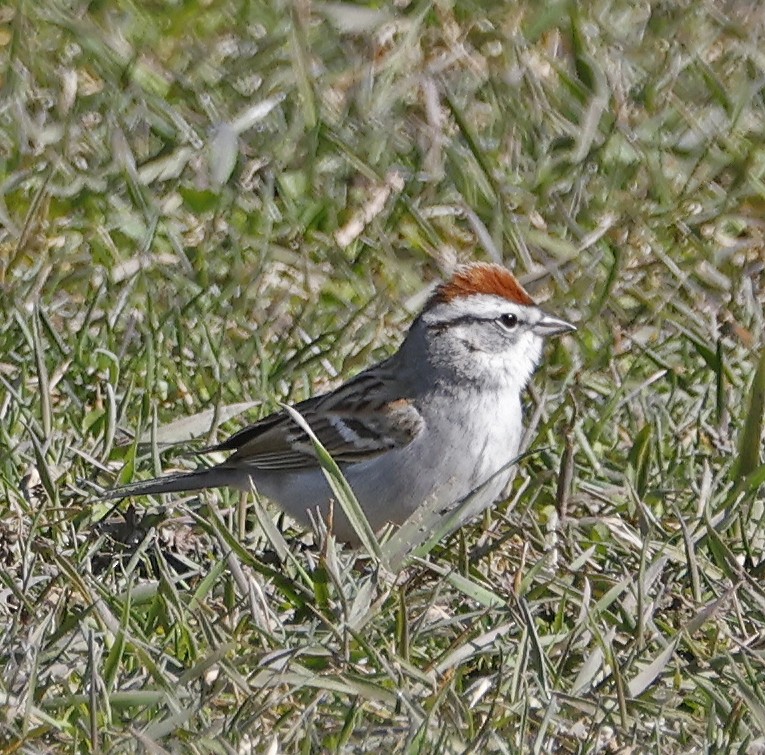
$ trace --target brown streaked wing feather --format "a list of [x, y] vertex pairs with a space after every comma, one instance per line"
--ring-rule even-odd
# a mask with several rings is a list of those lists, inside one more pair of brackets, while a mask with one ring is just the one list
[[[296, 450], [288, 440], [290, 433], [294, 427], [294, 423], [286, 412], [280, 410], [244, 428], [218, 445], [205, 450], [214, 451], [235, 451], [222, 465], [244, 464], [263, 469], [283, 469], [312, 467], [318, 465], [315, 457]], [[294, 407], [301, 413], [311, 414], [316, 406], [325, 399], [327, 395], [320, 395], [299, 403]]]
[[[349, 464], [364, 461], [387, 451], [407, 445], [423, 430], [424, 422], [416, 407], [407, 399], [363, 401], [360, 394], [369, 395], [370, 375], [364, 373], [346, 385], [341, 393], [325, 394], [297, 404], [295, 408], [305, 419], [322, 444], [337, 462]], [[294, 424], [286, 413], [280, 411], [244, 429], [211, 450], [235, 450], [222, 466], [245, 464], [258, 469], [280, 470], [316, 467], [318, 464], [309, 437]], [[371, 395], [381, 396], [384, 391], [372, 391]]]
[[251, 441], [265, 434], [274, 427], [284, 423], [287, 417], [285, 412], [280, 411], [271, 414], [245, 427], [218, 444], [201, 449], [200, 454], [224, 451], [237, 451]]
[[[319, 416], [304, 416], [314, 432], [336, 462], [350, 464], [364, 461], [391, 450], [404, 447], [413, 441], [423, 429], [424, 421], [415, 406], [407, 399], [398, 399], [394, 401], [378, 402], [370, 407], [347, 409], [343, 405], [327, 409]], [[313, 455], [310, 442], [306, 435], [296, 429], [290, 440], [294, 448]]]

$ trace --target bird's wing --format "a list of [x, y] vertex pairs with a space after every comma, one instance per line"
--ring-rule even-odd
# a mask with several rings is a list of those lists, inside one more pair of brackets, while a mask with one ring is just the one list
[[[335, 461], [348, 464], [362, 462], [388, 451], [406, 446], [423, 431], [424, 420], [412, 400], [393, 395], [390, 385], [375, 373], [363, 373], [336, 391], [299, 403], [295, 407]], [[235, 451], [221, 466], [250, 466], [255, 469], [282, 470], [317, 467], [318, 462], [310, 439], [285, 411], [280, 411], [240, 431], [208, 451]]]

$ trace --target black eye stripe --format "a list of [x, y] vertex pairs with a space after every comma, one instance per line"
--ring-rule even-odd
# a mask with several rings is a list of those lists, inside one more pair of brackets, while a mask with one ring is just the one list
[[479, 317], [468, 315], [457, 316], [453, 319], [434, 323], [430, 323], [427, 327], [432, 330], [438, 331], [442, 331], [454, 326], [469, 323], [482, 322], [489, 323], [493, 323], [500, 326], [503, 330], [511, 330], [517, 327], [521, 322], [520, 318], [516, 315], [511, 313], [506, 313], [497, 317]]

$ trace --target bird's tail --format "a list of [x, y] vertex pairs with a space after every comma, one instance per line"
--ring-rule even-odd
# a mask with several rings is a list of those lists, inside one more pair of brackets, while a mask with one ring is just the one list
[[147, 480], [134, 482], [105, 491], [98, 496], [102, 500], [110, 500], [135, 496], [175, 493], [191, 492], [207, 488], [235, 486], [237, 481], [241, 482], [241, 474], [237, 474], [237, 470], [217, 466], [186, 473], [175, 473]]

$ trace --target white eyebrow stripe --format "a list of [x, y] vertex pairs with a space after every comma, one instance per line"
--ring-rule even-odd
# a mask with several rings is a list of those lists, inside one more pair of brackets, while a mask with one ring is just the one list
[[530, 320], [529, 313], [534, 308], [513, 303], [496, 296], [481, 294], [455, 299], [445, 304], [437, 304], [423, 313], [422, 320], [427, 325], [446, 324], [463, 319], [494, 320], [506, 314], [515, 314], [522, 323]]

